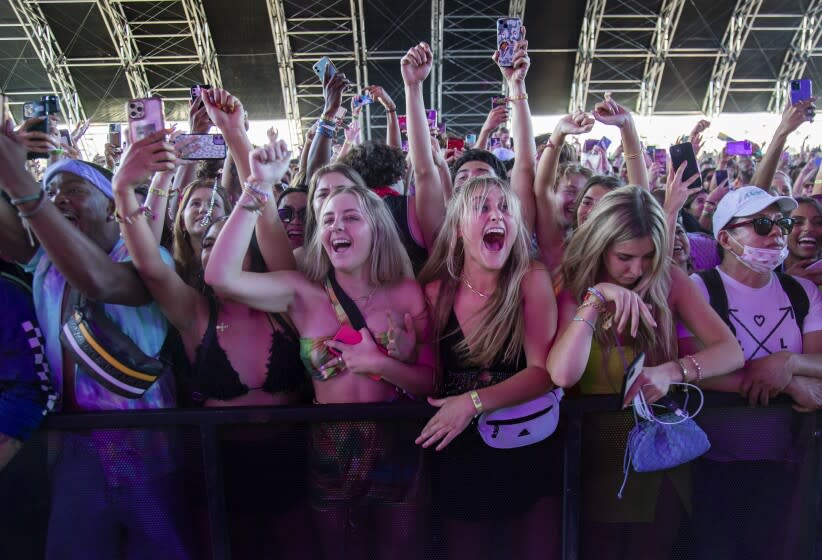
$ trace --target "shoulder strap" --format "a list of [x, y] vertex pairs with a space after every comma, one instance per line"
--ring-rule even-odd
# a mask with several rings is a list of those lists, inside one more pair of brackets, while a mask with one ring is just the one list
[[336, 280], [332, 271], [328, 275], [325, 286], [340, 323], [349, 323], [355, 330], [359, 330], [367, 326], [364, 318], [361, 312], [354, 302], [341, 287]]
[[710, 305], [728, 326], [734, 335], [736, 334], [735, 328], [730, 320], [728, 298], [720, 274], [716, 268], [711, 268], [697, 273], [704, 282], [708, 292]]
[[775, 272], [783, 290], [787, 295], [791, 303], [794, 313], [794, 317], [800, 330], [800, 335], [802, 332], [805, 318], [809, 312], [809, 307], [810, 303], [807, 293], [800, 283], [790, 275], [779, 272]]

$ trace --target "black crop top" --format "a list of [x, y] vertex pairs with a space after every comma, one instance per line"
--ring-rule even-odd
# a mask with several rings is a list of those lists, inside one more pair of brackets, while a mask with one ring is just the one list
[[[229, 400], [247, 394], [250, 389], [241, 380], [218, 341], [216, 329], [217, 315], [217, 301], [213, 298], [209, 298], [209, 316], [208, 325], [201, 342], [196, 351], [191, 374], [191, 392], [192, 400], [195, 405], [201, 405], [209, 399]], [[266, 379], [261, 389], [268, 393], [295, 392], [303, 389], [305, 382], [302, 363], [299, 354], [299, 339], [294, 329], [277, 314], [267, 314], [273, 330], [271, 347], [267, 367]]]
[[[440, 341], [440, 355], [444, 368], [444, 379], [443, 396], [452, 396], [497, 384], [509, 378], [526, 367], [527, 363], [524, 349], [520, 350], [516, 363], [506, 362], [500, 356], [487, 368], [481, 368], [471, 364], [467, 364], [456, 348], [464, 339], [464, 333], [452, 308], [443, 336]], [[506, 346], [511, 343], [510, 338]]]
[[411, 232], [408, 220], [408, 210], [409, 196], [390, 196], [383, 199], [397, 226], [400, 236], [401, 241], [410, 259], [415, 276], [423, 268], [428, 256], [428, 252], [415, 241]]

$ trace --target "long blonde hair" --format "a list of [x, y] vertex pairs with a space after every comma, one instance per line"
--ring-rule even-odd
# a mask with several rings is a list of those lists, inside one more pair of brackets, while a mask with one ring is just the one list
[[[603, 275], [605, 253], [616, 243], [646, 237], [650, 238], [655, 248], [651, 266], [633, 289], [643, 296], [643, 301], [649, 304], [658, 326], [654, 330], [641, 321], [636, 339], [636, 350], [645, 352], [648, 364], [656, 365], [676, 358], [677, 348], [672, 315], [667, 302], [671, 286], [670, 261], [668, 254], [668, 236], [664, 211], [647, 189], [635, 186], [626, 186], [610, 192], [602, 198], [583, 225], [579, 227], [566, 248], [562, 271], [564, 286], [571, 291], [578, 302], [582, 301], [588, 288], [598, 283]], [[603, 355], [607, 355], [614, 342], [613, 334], [598, 329], [594, 335], [603, 351]]]
[[502, 355], [505, 361], [516, 363], [524, 342], [521, 283], [530, 266], [529, 249], [529, 237], [521, 216], [520, 202], [506, 181], [492, 176], [474, 177], [459, 188], [449, 202], [444, 222], [435, 241], [433, 249], [419, 277], [421, 285], [439, 280], [439, 293], [436, 303], [432, 306], [435, 342], [453, 333], [443, 333], [454, 305], [455, 295], [460, 284], [465, 260], [465, 251], [462, 237], [459, 233], [466, 222], [476, 218], [477, 212], [473, 199], [479, 197], [484, 201], [492, 187], [500, 188], [513, 218], [514, 228], [509, 234], [514, 234], [515, 238], [509, 257], [500, 271], [496, 289], [477, 316], [470, 319], [483, 326], [465, 334], [464, 339], [455, 350], [469, 363], [482, 367], [487, 367]]
[[307, 199], [306, 216], [304, 231], [304, 243], [306, 246], [317, 228], [318, 221], [313, 209], [313, 203], [318, 185], [320, 179], [325, 175], [332, 173], [340, 173], [356, 185], [367, 188], [365, 182], [356, 170], [349, 166], [341, 163], [330, 163], [316, 170], [310, 179], [309, 183]]
[[[351, 194], [357, 198], [372, 235], [372, 244], [370, 252], [370, 264], [369, 283], [377, 285], [392, 285], [406, 278], [414, 278], [410, 260], [402, 244], [395, 222], [383, 201], [373, 192], [362, 186], [345, 186], [332, 191], [323, 203], [323, 208], [334, 198], [343, 194]], [[316, 227], [306, 246], [303, 272], [311, 281], [320, 282], [325, 280], [332, 268], [330, 260], [322, 244], [322, 227]]]

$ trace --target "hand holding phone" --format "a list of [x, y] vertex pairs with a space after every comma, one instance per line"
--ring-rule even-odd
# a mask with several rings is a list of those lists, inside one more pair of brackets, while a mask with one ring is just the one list
[[[621, 402], [624, 402], [632, 386], [643, 369], [644, 365], [645, 356], [644, 352], [640, 352], [627, 368], [624, 374], [623, 379], [621, 395], [622, 397]], [[635, 397], [636, 400], [639, 397]]]
[[[687, 164], [682, 176], [682, 181], [685, 182], [694, 175], [700, 175], [699, 169], [692, 145], [689, 141], [683, 143], [674, 145], [669, 149], [670, 153], [672, 169], [677, 170], [684, 161]], [[691, 184], [690, 189], [699, 189], [703, 188], [702, 181], [700, 176]]]
[[513, 67], [513, 59], [516, 52], [516, 43], [521, 40], [521, 28], [522, 26], [520, 18], [501, 18], [497, 20], [497, 49], [499, 53], [498, 64], [502, 67]]
[[153, 97], [152, 98], [134, 99], [128, 101], [126, 105], [126, 112], [129, 123], [129, 140], [130, 144], [134, 144], [145, 137], [165, 128], [163, 99]]
[[328, 57], [324, 56], [317, 61], [312, 67], [315, 73], [321, 82], [324, 83], [326, 71], [329, 73], [329, 79], [333, 77], [336, 73], [336, 69], [334, 65]]

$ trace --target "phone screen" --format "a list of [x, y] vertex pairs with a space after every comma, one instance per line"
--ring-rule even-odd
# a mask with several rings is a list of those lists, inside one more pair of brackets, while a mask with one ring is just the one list
[[645, 357], [644, 353], [640, 352], [626, 370], [623, 378], [622, 397], [622, 401], [624, 401], [639, 373], [643, 370]]
[[407, 131], [407, 119], [406, 115], [399, 115], [398, 118], [398, 124], [401, 131], [402, 132], [403, 132]]
[[428, 109], [430, 110], [426, 110], [426, 115], [428, 123], [429, 129], [433, 129], [437, 127], [437, 111], [433, 109]]
[[752, 154], [752, 145], [750, 141], [736, 141], [732, 142], [728, 142], [726, 145], [726, 153], [729, 155], [738, 155], [747, 156]]
[[654, 149], [654, 161], [658, 164], [664, 168], [667, 164], [667, 159], [668, 155], [666, 149]]
[[[670, 155], [673, 170], [677, 170], [683, 162], [687, 162], [686, 168], [681, 179], [685, 181], [694, 175], [700, 176], [699, 169], [691, 142], [685, 142], [670, 147]], [[702, 188], [701, 176], [688, 188], [693, 189]]]
[[583, 152], [587, 153], [592, 151], [593, 147], [599, 143], [596, 139], [589, 139], [585, 141], [583, 148]]
[[449, 138], [447, 142], [447, 149], [463, 149], [466, 142], [462, 139], [456, 138]]

